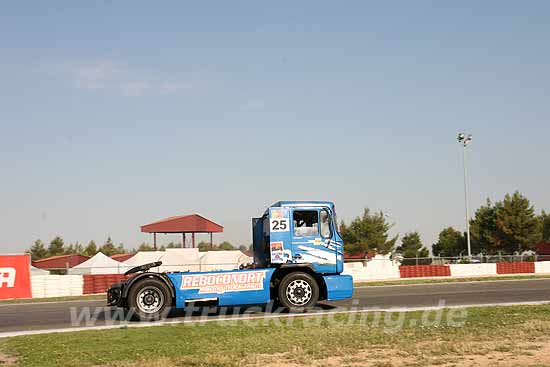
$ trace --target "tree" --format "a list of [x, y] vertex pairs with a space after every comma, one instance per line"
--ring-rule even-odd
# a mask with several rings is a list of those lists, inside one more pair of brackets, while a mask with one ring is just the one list
[[218, 245], [212, 245], [211, 247], [210, 243], [209, 243], [202, 241], [198, 244], [199, 253], [200, 252], [214, 251], [231, 250], [235, 250], [235, 248], [230, 242], [226, 241], [223, 242]]
[[197, 245], [199, 252], [206, 252], [210, 250], [215, 250], [215, 246], [210, 247], [210, 243], [209, 243], [202, 241]]
[[498, 244], [498, 239], [496, 235], [497, 230], [496, 217], [496, 208], [488, 198], [485, 206], [482, 206], [476, 211], [474, 219], [470, 221], [470, 228], [472, 243], [472, 253], [494, 253], [498, 252], [499, 245]]
[[54, 256], [63, 255], [64, 253], [64, 243], [63, 239], [59, 236], [56, 236], [50, 243], [49, 247], [48, 248], [48, 256]]
[[396, 250], [402, 254], [404, 258], [429, 257], [429, 251], [423, 245], [420, 236], [418, 232], [408, 232], [402, 239], [401, 245]]
[[69, 245], [64, 247], [64, 254], [67, 255], [74, 254], [75, 252], [74, 246], [73, 244], [69, 244]]
[[543, 210], [539, 218], [540, 222], [541, 229], [542, 235], [542, 241], [545, 242], [550, 242], [550, 213], [547, 213]]
[[83, 254], [87, 256], [92, 256], [96, 255], [98, 251], [97, 248], [95, 241], [91, 240], [84, 250]]
[[84, 250], [83, 246], [77, 241], [76, 243], [70, 245], [65, 247], [64, 253], [67, 255], [72, 254], [83, 254]]
[[456, 230], [452, 226], [441, 231], [439, 235], [438, 242], [432, 246], [432, 251], [435, 255], [443, 257], [456, 257], [463, 253], [467, 250], [467, 242], [464, 234]]
[[84, 250], [84, 248], [82, 244], [81, 244], [77, 241], [74, 246], [74, 253], [79, 254], [83, 254]]
[[48, 253], [44, 245], [40, 239], [38, 239], [34, 242], [33, 246], [27, 251], [31, 254], [31, 258], [33, 261], [41, 259], [47, 257], [47, 253]]
[[339, 231], [346, 245], [346, 252], [353, 254], [370, 250], [374, 250], [381, 254], [388, 254], [393, 250], [398, 237], [397, 235], [388, 241], [389, 231], [393, 225], [387, 223], [386, 219], [382, 211], [377, 213], [371, 214], [370, 209], [365, 208], [362, 217], [357, 217], [347, 227], [343, 221]]
[[217, 249], [221, 251], [224, 250], [235, 250], [234, 246], [229, 242], [227, 241], [225, 241], [221, 243], [217, 246]]
[[537, 243], [541, 241], [542, 237], [542, 233], [539, 219], [536, 217], [534, 207], [530, 204], [529, 200], [517, 191], [513, 195], [507, 194], [502, 202], [497, 203], [496, 208], [496, 218], [498, 245], [502, 249], [509, 254], [515, 251], [521, 252], [527, 250], [532, 250]]
[[119, 243], [119, 244], [116, 248], [116, 254], [126, 254], [127, 252], [127, 251], [124, 246], [123, 243]]
[[136, 252], [145, 251], [154, 251], [154, 247], [151, 245], [146, 243], [142, 243], [138, 248], [136, 251]]
[[109, 236], [106, 241], [100, 249], [100, 252], [107, 256], [111, 256], [115, 254], [116, 254], [117, 251], [110, 237], [111, 236]]

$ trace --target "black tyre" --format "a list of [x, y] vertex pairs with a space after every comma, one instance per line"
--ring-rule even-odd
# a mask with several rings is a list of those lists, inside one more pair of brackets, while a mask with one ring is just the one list
[[166, 317], [172, 304], [172, 300], [170, 291], [164, 282], [157, 279], [148, 278], [139, 281], [130, 288], [128, 295], [128, 307], [134, 318], [144, 321], [160, 320]]
[[278, 299], [282, 306], [286, 308], [291, 312], [301, 312], [316, 305], [319, 299], [319, 287], [315, 279], [309, 274], [301, 272], [294, 272], [285, 276], [279, 285], [278, 294]]

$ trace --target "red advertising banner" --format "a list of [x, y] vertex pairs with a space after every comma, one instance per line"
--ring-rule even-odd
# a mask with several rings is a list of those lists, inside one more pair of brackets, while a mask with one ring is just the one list
[[30, 255], [24, 254], [26, 255], [0, 255], [0, 299], [31, 298], [30, 267]]

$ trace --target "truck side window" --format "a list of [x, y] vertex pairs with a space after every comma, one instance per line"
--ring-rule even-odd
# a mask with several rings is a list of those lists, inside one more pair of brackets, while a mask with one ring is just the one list
[[330, 218], [329, 214], [326, 210], [322, 210], [320, 213], [320, 224], [321, 236], [324, 238], [330, 238], [331, 236], [330, 222]]
[[294, 230], [294, 234], [296, 237], [315, 236], [319, 236], [318, 216], [318, 212], [313, 210], [298, 210], [293, 212]]

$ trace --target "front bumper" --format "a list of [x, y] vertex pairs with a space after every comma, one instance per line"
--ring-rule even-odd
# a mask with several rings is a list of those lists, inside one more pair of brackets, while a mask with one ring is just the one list
[[125, 302], [124, 303], [123, 292], [125, 284], [123, 281], [122, 283], [118, 283], [113, 285], [108, 289], [107, 294], [107, 305], [110, 306], [114, 306], [123, 307]]
[[323, 278], [327, 288], [327, 301], [343, 300], [347, 299], [352, 298], [353, 294], [353, 280], [352, 276], [348, 275], [330, 275], [326, 276], [323, 276]]

